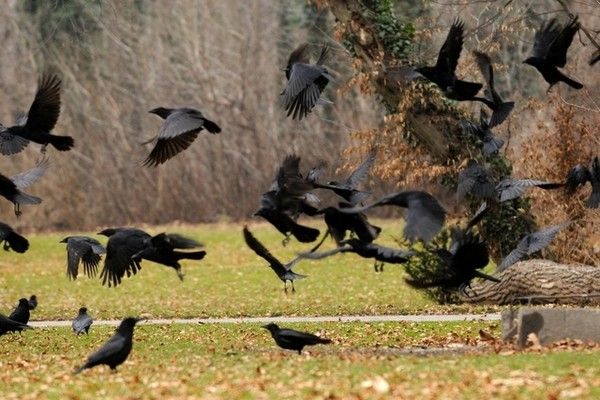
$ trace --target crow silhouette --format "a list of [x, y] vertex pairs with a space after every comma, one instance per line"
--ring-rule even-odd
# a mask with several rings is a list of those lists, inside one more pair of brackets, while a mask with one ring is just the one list
[[331, 339], [322, 338], [312, 334], [289, 329], [280, 328], [279, 326], [274, 323], [270, 323], [262, 327], [268, 330], [278, 346], [284, 349], [297, 351], [300, 355], [304, 347], [319, 344], [327, 344], [331, 343]]

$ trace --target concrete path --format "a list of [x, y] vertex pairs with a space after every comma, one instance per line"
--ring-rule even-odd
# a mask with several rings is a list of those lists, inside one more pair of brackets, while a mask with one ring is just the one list
[[[259, 317], [237, 318], [204, 318], [182, 319], [149, 319], [144, 321], [143, 324], [159, 325], [170, 324], [234, 324], [245, 323], [266, 324], [272, 322], [284, 324], [289, 323], [308, 323], [331, 322], [364, 322], [368, 323], [379, 322], [441, 322], [464, 321], [500, 321], [500, 314], [434, 314], [432, 315], [387, 315], [365, 316], [329, 316], [307, 317]], [[71, 326], [71, 321], [32, 321], [28, 324], [34, 327], [60, 327]], [[117, 326], [120, 320], [95, 320], [94, 325], [108, 325]]]

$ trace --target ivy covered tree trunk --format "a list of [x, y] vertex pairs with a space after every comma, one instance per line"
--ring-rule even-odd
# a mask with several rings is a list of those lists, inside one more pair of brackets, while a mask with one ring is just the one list
[[[370, 90], [376, 94], [390, 115], [386, 120], [386, 125], [398, 120], [402, 125], [400, 140], [408, 140], [424, 150], [437, 166], [460, 165], [470, 158], [484, 159], [478, 139], [464, 135], [459, 127], [459, 121], [466, 116], [452, 103], [441, 96], [438, 89], [429, 84], [412, 83], [403, 78], [407, 67], [434, 63], [434, 60], [416, 60], [412, 50], [414, 29], [408, 17], [394, 15], [394, 2], [390, 0], [317, 0], [320, 5], [328, 7], [336, 20], [336, 37], [354, 56], [357, 75], [367, 78]], [[546, 264], [530, 262], [514, 266], [501, 275], [502, 282], [496, 285], [485, 283], [472, 285], [478, 296], [460, 298], [472, 302], [508, 303], [516, 297], [532, 295], [555, 297], [559, 294], [576, 296], [586, 291], [586, 278], [600, 280], [600, 270], [592, 274], [585, 274], [582, 268], [564, 265], [547, 268]], [[529, 211], [529, 201], [524, 198], [500, 204], [492, 204], [480, 228], [480, 233], [487, 241], [493, 257], [498, 261], [512, 250], [525, 234], [535, 230], [535, 222]], [[485, 160], [492, 175], [497, 179], [511, 174], [510, 162], [501, 154]], [[443, 183], [453, 189], [456, 184], [456, 175], [444, 177]], [[479, 205], [479, 201], [471, 200], [470, 211], [475, 210]], [[421, 90], [419, 98], [411, 101], [416, 90]], [[394, 114], [403, 112], [401, 117], [394, 118]], [[402, 7], [396, 7], [395, 12], [402, 11]]]

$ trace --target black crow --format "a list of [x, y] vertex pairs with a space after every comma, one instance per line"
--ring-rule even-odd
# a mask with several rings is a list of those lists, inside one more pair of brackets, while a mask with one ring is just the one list
[[283, 329], [274, 323], [270, 323], [262, 327], [268, 330], [278, 346], [284, 349], [297, 351], [300, 355], [304, 346], [310, 346], [318, 344], [327, 344], [331, 343], [331, 340], [319, 337], [315, 335], [290, 329]]
[[179, 252], [174, 249], [187, 249], [201, 246], [201, 244], [195, 241], [176, 234], [168, 234], [162, 233], [153, 237], [144, 231], [133, 228], [109, 228], [98, 233], [110, 237], [106, 247], [107, 252], [103, 269], [100, 276], [103, 280], [103, 284], [110, 286], [117, 286], [126, 273], [128, 277], [141, 269], [141, 262], [143, 258], [175, 269], [179, 278], [183, 278], [179, 261], [183, 259], [201, 259], [206, 255], [206, 251], [188, 252]]
[[417, 68], [416, 71], [435, 84], [440, 88], [449, 99], [460, 101], [473, 100], [482, 87], [482, 84], [459, 80], [456, 75], [456, 70], [461, 51], [463, 46], [464, 24], [461, 20], [457, 19], [453, 24], [442, 47], [439, 52], [436, 65]]
[[15, 232], [9, 225], [0, 222], [0, 243], [3, 243], [3, 247], [5, 251], [12, 250], [19, 253], [23, 253], [28, 250], [29, 246], [28, 240], [24, 237]]
[[483, 108], [480, 111], [480, 120], [478, 124], [465, 119], [461, 120], [460, 124], [462, 129], [465, 134], [469, 134], [477, 137], [481, 140], [483, 147], [483, 152], [486, 157], [488, 157], [499, 152], [499, 151], [504, 144], [504, 140], [495, 137], [488, 123], [488, 117]]
[[15, 215], [19, 216], [23, 213], [19, 210], [21, 205], [32, 205], [39, 204], [43, 201], [41, 198], [29, 195], [21, 191], [21, 190], [26, 188], [41, 178], [48, 168], [48, 164], [47, 160], [41, 160], [35, 167], [27, 171], [18, 174], [10, 178], [0, 174], [0, 196], [4, 197], [8, 200], [14, 203]]
[[[365, 243], [373, 242], [378, 236], [381, 231], [380, 227], [370, 224], [365, 214], [359, 212], [352, 214], [342, 213], [339, 208], [331, 207], [327, 207], [318, 211], [318, 214], [323, 214], [327, 229], [337, 244], [339, 245], [341, 241], [345, 239], [347, 232], [356, 237], [361, 241]], [[347, 208], [351, 206], [347, 203], [340, 203], [340, 208]]]
[[182, 108], [172, 109], [160, 107], [148, 111], [157, 115], [165, 120], [157, 136], [142, 144], [154, 143], [154, 147], [149, 155], [142, 164], [148, 166], [158, 166], [188, 148], [198, 136], [199, 132], [204, 129], [213, 134], [217, 134], [221, 132], [221, 128], [215, 123], [205, 118], [200, 111], [190, 108]]
[[292, 292], [295, 292], [294, 281], [305, 278], [307, 276], [295, 273], [292, 269], [302, 258], [298, 257], [295, 258], [287, 264], [283, 264], [270, 253], [252, 234], [248, 229], [246, 225], [243, 230], [244, 239], [248, 247], [253, 250], [256, 254], [264, 259], [268, 262], [271, 269], [276, 273], [278, 277], [284, 284], [284, 292], [287, 292], [287, 281], [291, 281]]
[[406, 281], [410, 286], [421, 289], [426, 288], [440, 287], [446, 289], [458, 289], [461, 293], [466, 294], [466, 289], [470, 284], [473, 279], [477, 277], [495, 282], [501, 282], [496, 278], [480, 272], [479, 269], [484, 268], [489, 262], [489, 253], [485, 241], [478, 235], [467, 229], [459, 234], [453, 234], [453, 241], [450, 250], [441, 248], [434, 250], [443, 262], [444, 267], [440, 275], [431, 279], [423, 280], [407, 279]]
[[28, 144], [31, 141], [42, 145], [42, 152], [44, 152], [48, 144], [50, 144], [60, 151], [68, 151], [73, 147], [74, 141], [72, 137], [68, 136], [58, 136], [50, 133], [55, 126], [59, 117], [61, 101], [60, 98], [60, 89], [61, 81], [57, 76], [49, 74], [43, 75], [38, 83], [38, 88], [33, 102], [27, 114], [18, 119], [16, 125], [8, 128], [0, 125], [0, 153], [6, 155], [16, 154], [22, 151]]
[[25, 298], [20, 298], [18, 304], [9, 316], [8, 318], [12, 320], [26, 325], [29, 321], [30, 316], [30, 312], [29, 301]]
[[402, 191], [402, 192], [391, 194], [384, 197], [372, 204], [364, 207], [352, 208], [341, 208], [340, 211], [344, 213], [357, 213], [362, 212], [374, 207], [390, 205], [406, 208], [404, 233], [404, 237], [411, 242], [419, 239], [425, 242], [429, 242], [441, 229], [445, 221], [446, 212], [436, 199], [431, 194], [421, 191]]
[[522, 238], [517, 247], [508, 254], [497, 268], [497, 272], [501, 272], [505, 270], [525, 256], [535, 253], [547, 247], [563, 227], [569, 226], [570, 222], [562, 224], [550, 226], [537, 232], [531, 233]]
[[358, 190], [358, 186], [366, 177], [375, 160], [375, 153], [371, 152], [367, 157], [350, 175], [344, 182], [331, 181], [326, 184], [322, 184], [315, 182], [315, 187], [327, 189], [331, 190], [341, 197], [353, 207], [359, 204], [370, 195], [370, 193]]
[[598, 208], [600, 205], [600, 160], [598, 156], [593, 158], [590, 169], [580, 164], [577, 165], [569, 171], [566, 180], [566, 186], [567, 194], [572, 195], [580, 186], [584, 186], [588, 182], [590, 182], [592, 189], [591, 194], [586, 203], [588, 208]]
[[207, 252], [203, 250], [191, 252], [185, 252], [175, 250], [177, 249], [190, 249], [202, 247], [202, 244], [196, 241], [177, 234], [171, 234], [161, 233], [147, 240], [144, 249], [132, 256], [133, 260], [140, 258], [174, 268], [180, 280], [184, 278], [179, 261], [184, 259], [197, 260], [202, 260]]
[[476, 51], [473, 52], [479, 68], [486, 82], [487, 88], [485, 91], [485, 98], [477, 98], [489, 107], [493, 112], [488, 124], [490, 129], [502, 123], [508, 116], [514, 107], [514, 101], [504, 102], [495, 89], [494, 84], [494, 72], [490, 57], [486, 54]]
[[524, 192], [526, 188], [535, 187], [546, 190], [556, 189], [564, 186], [564, 183], [557, 183], [528, 179], [521, 179], [505, 178], [499, 182], [495, 189], [499, 196], [499, 201], [503, 202], [515, 199], [521, 196]]
[[526, 59], [524, 63], [531, 65], [538, 70], [549, 84], [548, 92], [555, 84], [561, 81], [576, 89], [581, 89], [583, 85], [563, 74], [557, 67], [564, 68], [567, 61], [567, 52], [572, 42], [575, 35], [580, 28], [580, 24], [577, 17], [570, 20], [566, 25], [562, 25], [554, 18], [548, 22], [544, 22], [535, 35], [532, 56]]
[[457, 195], [458, 201], [463, 200], [467, 194], [472, 194], [475, 198], [482, 199], [495, 199], [497, 196], [493, 179], [485, 167], [480, 166], [474, 159], [468, 160], [466, 168], [460, 172], [458, 176]]
[[305, 226], [299, 224], [286, 214], [270, 208], [261, 208], [253, 215], [263, 217], [280, 232], [286, 237], [283, 242], [284, 246], [289, 240], [290, 235], [295, 237], [299, 241], [305, 243], [314, 242], [318, 237], [321, 232], [317, 229]]
[[86, 307], [81, 307], [78, 312], [78, 314], [72, 322], [72, 328], [75, 334], [78, 335], [85, 333], [88, 334], [93, 321], [92, 317], [86, 312], [88, 311]]
[[79, 264], [82, 261], [84, 274], [91, 278], [95, 277], [101, 260], [101, 254], [105, 254], [106, 250], [98, 240], [84, 236], [69, 236], [60, 241], [67, 244], [67, 276], [73, 280], [77, 279]]
[[96, 352], [89, 356], [85, 364], [75, 370], [74, 373], [77, 374], [86, 369], [92, 368], [99, 365], [108, 365], [113, 371], [126, 360], [132, 349], [134, 328], [137, 322], [143, 320], [139, 318], [128, 317], [123, 320], [117, 329], [115, 334]]
[[288, 81], [286, 86], [281, 94], [284, 106], [288, 116], [292, 115], [293, 119], [301, 119], [307, 116], [318, 103], [329, 102], [319, 97], [329, 82], [333, 80], [327, 69], [323, 64], [327, 54], [327, 47], [323, 47], [316, 64], [311, 64], [307, 52], [308, 43], [301, 45], [291, 53], [285, 70], [285, 74]]
[[1, 314], [0, 315], [0, 336], [5, 334], [8, 332], [20, 332], [26, 329], [34, 329], [27, 325], [13, 320], [8, 318]]
[[414, 253], [410, 251], [386, 247], [373, 243], [366, 243], [358, 239], [348, 239], [340, 242], [340, 247], [320, 253], [312, 252], [298, 254], [300, 258], [313, 259], [322, 259], [340, 253], [354, 253], [363, 258], [371, 259], [375, 259], [375, 272], [383, 271], [383, 263], [400, 264], [406, 263]]
[[34, 310], [37, 308], [38, 304], [37, 296], [34, 294], [35, 295], [31, 295], [28, 301], [29, 307], [30, 310]]

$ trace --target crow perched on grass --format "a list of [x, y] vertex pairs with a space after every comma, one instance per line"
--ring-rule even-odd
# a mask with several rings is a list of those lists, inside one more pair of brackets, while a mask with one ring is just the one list
[[37, 308], [38, 304], [37, 296], [34, 294], [35, 295], [31, 295], [28, 301], [30, 310], [34, 310]]
[[481, 73], [486, 81], [487, 88], [485, 91], [485, 98], [475, 98], [487, 105], [493, 112], [488, 124], [489, 129], [501, 124], [508, 116], [514, 107], [514, 101], [504, 102], [495, 89], [494, 82], [494, 72], [490, 57], [485, 53], [474, 51], [474, 55]]
[[16, 308], [11, 313], [8, 318], [12, 320], [26, 325], [29, 321], [30, 316], [30, 312], [29, 301], [25, 298], [21, 298]]
[[417, 68], [416, 71], [435, 84], [441, 89], [447, 98], [459, 101], [468, 101], [473, 100], [483, 85], [479, 83], [475, 83], [461, 80], [456, 77], [456, 70], [461, 51], [463, 46], [464, 24], [461, 20], [457, 19], [453, 24], [442, 47], [439, 52], [436, 65]]
[[249, 248], [253, 250], [256, 254], [264, 259], [269, 263], [269, 267], [276, 273], [278, 277], [284, 284], [284, 292], [287, 293], [287, 281], [291, 281], [292, 292], [295, 292], [294, 281], [305, 278], [306, 276], [293, 272], [292, 269], [301, 259], [301, 257], [297, 257], [288, 263], [287, 264], [283, 264], [270, 253], [252, 234], [248, 229], [247, 226], [244, 226], [243, 233], [245, 242]]
[[86, 307], [81, 307], [78, 312], [78, 314], [75, 318], [72, 323], [72, 328], [75, 334], [78, 335], [85, 333], [88, 334], [93, 321], [92, 317], [86, 312], [88, 311]]
[[304, 346], [310, 346], [318, 344], [327, 344], [331, 343], [331, 340], [319, 337], [315, 335], [290, 329], [279, 328], [279, 326], [274, 323], [270, 323], [262, 327], [268, 330], [278, 346], [284, 349], [297, 351], [300, 355]]
[[486, 157], [488, 157], [499, 152], [499, 151], [504, 144], [504, 140], [495, 137], [488, 122], [488, 117], [483, 108], [480, 111], [480, 119], [478, 124], [465, 119], [461, 120], [460, 124], [462, 129], [465, 134], [469, 134], [477, 137], [481, 140], [483, 147], [483, 152]]
[[199, 133], [204, 129], [213, 134], [217, 134], [221, 132], [221, 128], [215, 123], [205, 118], [200, 111], [190, 108], [182, 108], [172, 109], [160, 107], [148, 111], [157, 115], [165, 120], [157, 136], [142, 144], [154, 143], [154, 147], [148, 157], [144, 160], [143, 165], [148, 166], [158, 166], [188, 148], [198, 136]]
[[600, 205], [600, 160], [598, 156], [593, 158], [590, 168], [579, 164], [572, 168], [568, 173], [566, 180], [566, 190], [568, 195], [573, 195], [580, 186], [584, 186], [588, 182], [590, 182], [592, 189], [591, 194], [586, 203], [588, 208], [598, 208]]
[[550, 226], [539, 231], [528, 234], [522, 238], [517, 247], [508, 254], [497, 268], [497, 272], [501, 272], [505, 270], [525, 256], [538, 252], [547, 247], [560, 231], [562, 229], [570, 224], [570, 222], [568, 223]]
[[1, 336], [9, 332], [20, 332], [26, 329], [34, 329], [27, 325], [13, 320], [8, 318], [1, 314], [0, 315], [0, 336]]
[[411, 242], [419, 239], [425, 242], [429, 242], [441, 229], [445, 221], [446, 212], [436, 199], [431, 194], [421, 191], [403, 191], [385, 196], [379, 200], [372, 204], [364, 207], [350, 208], [341, 208], [340, 211], [344, 213], [357, 213], [362, 212], [374, 207], [390, 205], [406, 208], [404, 234], [405, 238]]
[[18, 119], [16, 125], [8, 128], [0, 125], [0, 153], [6, 155], [16, 154], [22, 151], [28, 144], [31, 141], [42, 145], [42, 152], [45, 152], [47, 145], [51, 145], [60, 151], [68, 151], [73, 147], [74, 143], [73, 137], [67, 136], [58, 136], [50, 133], [55, 126], [59, 117], [61, 101], [60, 98], [60, 89], [61, 81], [56, 75], [46, 74], [41, 77], [38, 83], [38, 88], [33, 102], [28, 113], [24, 116]]
[[523, 62], [536, 68], [550, 85], [547, 92], [556, 84], [561, 81], [573, 88], [578, 89], [583, 88], [582, 84], [568, 77], [559, 70], [558, 67], [562, 68], [566, 66], [568, 49], [572, 43], [574, 37], [580, 27], [577, 16], [570, 20], [566, 25], [560, 25], [555, 17], [548, 22], [544, 22], [535, 35], [532, 55]]
[[174, 249], [187, 249], [201, 246], [201, 244], [191, 239], [186, 238], [180, 235], [162, 233], [153, 237], [144, 231], [133, 228], [109, 228], [98, 233], [109, 237], [106, 249], [107, 250], [103, 269], [100, 276], [104, 285], [113, 286], [120, 284], [124, 275], [130, 276], [136, 274], [141, 268], [142, 259], [155, 262], [175, 269], [179, 278], [183, 278], [179, 261], [183, 259], [189, 259], [200, 260], [206, 255], [206, 251], [186, 252], [177, 251]]
[[67, 276], [73, 280], [77, 279], [78, 273], [79, 263], [83, 263], [83, 268], [84, 274], [91, 278], [96, 276], [99, 264], [101, 260], [101, 254], [105, 254], [106, 250], [99, 241], [93, 238], [82, 236], [69, 236], [60, 241], [67, 244]]
[[19, 210], [21, 205], [33, 205], [42, 203], [42, 199], [22, 192], [22, 188], [23, 190], [41, 178], [48, 168], [48, 163], [46, 159], [39, 161], [35, 167], [27, 171], [18, 174], [10, 178], [0, 174], [0, 195], [14, 203], [15, 215], [19, 216], [23, 213]]
[[99, 365], [108, 365], [113, 371], [126, 360], [132, 349], [134, 328], [137, 322], [143, 320], [139, 318], [128, 317], [121, 322], [114, 335], [96, 352], [89, 356], [85, 364], [75, 370], [74, 373], [77, 374], [86, 369], [92, 368]]
[[319, 102], [328, 102], [319, 97], [329, 82], [333, 80], [327, 69], [323, 64], [327, 55], [327, 47], [323, 47], [316, 64], [311, 64], [307, 52], [308, 44], [304, 43], [294, 50], [290, 55], [285, 70], [285, 74], [288, 81], [286, 86], [281, 94], [284, 106], [288, 116], [292, 115], [293, 119], [301, 119], [307, 116]]
[[318, 188], [322, 188], [331, 190], [339, 196], [341, 197], [352, 207], [356, 206], [369, 196], [371, 193], [358, 190], [358, 186], [366, 177], [375, 160], [375, 153], [371, 152], [367, 157], [350, 175], [347, 179], [341, 182], [334, 181], [330, 181], [326, 184], [320, 184], [315, 181], [314, 186]]
[[27, 239], [17, 233], [9, 225], [0, 222], [0, 243], [3, 243], [3, 247], [5, 251], [12, 250], [18, 253], [23, 253], [27, 251], [29, 247], [29, 243]]

